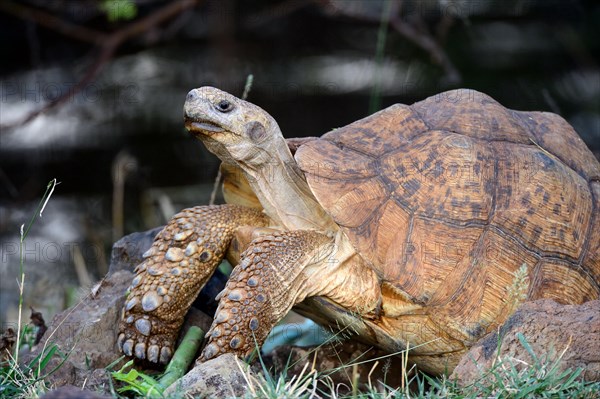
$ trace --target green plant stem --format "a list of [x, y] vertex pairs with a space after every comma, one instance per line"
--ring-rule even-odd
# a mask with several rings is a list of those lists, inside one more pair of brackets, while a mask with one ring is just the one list
[[246, 100], [249, 94], [253, 84], [253, 75], [251, 74], [250, 73], [247, 77], [243, 93], [241, 98], [243, 99], [241, 100]]
[[374, 84], [371, 93], [369, 104], [369, 115], [377, 111], [381, 108], [381, 72], [385, 50], [385, 46], [387, 37], [387, 31], [390, 19], [392, 0], [385, 0], [383, 7], [380, 23], [377, 39], [376, 55], [375, 56], [377, 72], [374, 77]]
[[29, 222], [26, 229], [24, 223], [21, 227], [20, 232], [19, 255], [19, 293], [17, 338], [15, 346], [15, 356], [14, 354], [15, 364], [18, 364], [19, 353], [21, 337], [22, 312], [24, 292], [24, 281], [25, 277], [24, 268], [24, 261], [23, 250], [24, 242], [31, 228], [35, 222], [37, 216], [41, 217], [42, 213], [54, 190], [54, 189], [58, 183], [55, 178], [48, 183], [45, 192]]
[[181, 344], [176, 351], [172, 359], [168, 365], [163, 376], [160, 378], [159, 383], [165, 389], [185, 374], [189, 366], [194, 359], [196, 353], [205, 335], [204, 331], [198, 327], [192, 326], [185, 335]]

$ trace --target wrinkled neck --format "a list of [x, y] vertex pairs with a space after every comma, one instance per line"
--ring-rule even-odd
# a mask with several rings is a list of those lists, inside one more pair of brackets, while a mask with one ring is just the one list
[[275, 222], [290, 230], [303, 229], [326, 231], [337, 231], [337, 227], [329, 215], [324, 210], [314, 197], [308, 185], [302, 172], [292, 156], [284, 138], [279, 134], [275, 142], [271, 143], [269, 151], [262, 151], [256, 156], [264, 158], [257, 162], [252, 162], [259, 167], [251, 167], [245, 164], [240, 164], [250, 184], [266, 212]]

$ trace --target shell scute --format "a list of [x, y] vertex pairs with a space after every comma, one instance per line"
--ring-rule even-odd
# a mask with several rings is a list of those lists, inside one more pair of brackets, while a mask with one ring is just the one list
[[[409, 106], [396, 105], [303, 144], [296, 152], [296, 159], [317, 199], [340, 226], [360, 254], [376, 268], [385, 279], [419, 303], [440, 306], [460, 294], [455, 308], [446, 308], [442, 313], [457, 320], [482, 322], [468, 331], [478, 331], [505, 311], [490, 303], [502, 293], [485, 285], [502, 285], [525, 260], [533, 276], [543, 270], [531, 268], [542, 258], [556, 258], [593, 277], [597, 285], [586, 288], [598, 296], [598, 281], [600, 274], [600, 233], [600, 165], [566, 121], [555, 114], [509, 110], [487, 95], [471, 90], [452, 90]], [[505, 255], [489, 260], [480, 248], [494, 246]], [[436, 242], [444, 243], [449, 250], [440, 252], [432, 262], [431, 245]], [[484, 264], [483, 271], [474, 270], [472, 265]], [[315, 169], [315, 164], [328, 166]]]

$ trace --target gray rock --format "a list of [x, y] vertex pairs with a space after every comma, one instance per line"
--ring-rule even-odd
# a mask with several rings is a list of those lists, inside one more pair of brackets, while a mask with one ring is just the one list
[[79, 388], [72, 385], [67, 385], [50, 391], [39, 398], [42, 399], [111, 399], [113, 396], [104, 395], [100, 393], [92, 392], [88, 390], [83, 390]]
[[[531, 364], [535, 362], [518, 338], [517, 333], [521, 333], [531, 347], [534, 353], [540, 360], [555, 361], [562, 354], [558, 367], [559, 372], [568, 369], [584, 368], [581, 378], [588, 381], [600, 381], [600, 300], [590, 301], [581, 305], [562, 305], [550, 299], [545, 299], [526, 303], [500, 328], [501, 343], [499, 355], [498, 354], [498, 333], [492, 333], [483, 338], [464, 355], [451, 376], [464, 386], [474, 382], [498, 360], [498, 356], [503, 359], [512, 358]], [[524, 363], [514, 362], [518, 367], [522, 367]]]
[[[34, 358], [43, 348], [45, 343], [56, 344], [62, 353], [70, 353], [68, 359], [54, 372], [45, 379], [51, 386], [58, 387], [69, 385], [80, 386], [86, 380], [86, 389], [108, 393], [110, 388], [110, 375], [104, 368], [122, 356], [116, 345], [117, 327], [124, 302], [124, 295], [133, 277], [132, 271], [142, 258], [142, 254], [146, 251], [161, 228], [157, 228], [146, 232], [128, 235], [117, 242], [113, 247], [110, 269], [108, 275], [100, 282], [74, 306], [56, 315], [50, 323], [48, 331], [44, 335], [40, 344], [23, 360], [27, 362]], [[62, 360], [55, 355], [47, 367], [47, 371], [54, 369]], [[114, 367], [118, 369], [124, 361]]]
[[248, 365], [231, 354], [226, 354], [198, 365], [188, 372], [184, 377], [168, 388], [165, 392], [165, 396], [168, 397], [175, 394], [206, 398], [229, 398], [242, 396], [249, 388], [242, 372], [242, 367], [247, 376], [251, 373]]
[[[103, 279], [96, 287], [75, 306], [60, 313], [55, 316], [42, 340], [35, 350], [27, 356], [26, 363], [40, 353], [46, 343], [48, 347], [52, 344], [56, 344], [61, 352], [69, 354], [67, 360], [53, 373], [45, 380], [53, 386], [78, 385], [87, 380], [94, 383], [85, 385], [90, 389], [97, 388], [106, 392], [109, 387], [109, 375], [103, 369], [121, 356], [116, 346], [116, 328], [124, 301], [124, 294], [133, 276], [129, 271], [119, 271]], [[55, 356], [47, 367], [47, 371], [51, 370], [61, 362], [60, 358]]]
[[143, 259], [142, 254], [149, 249], [157, 234], [162, 230], [164, 226], [162, 226], [143, 232], [136, 232], [123, 237], [115, 243], [112, 248], [111, 258], [108, 275], [114, 274], [115, 272], [123, 270], [132, 271]]

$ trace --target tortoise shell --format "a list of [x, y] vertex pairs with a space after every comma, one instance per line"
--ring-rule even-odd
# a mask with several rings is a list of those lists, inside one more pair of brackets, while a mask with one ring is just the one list
[[331, 215], [359, 252], [379, 273], [383, 284], [408, 296], [408, 300], [429, 309], [430, 318], [448, 318], [444, 323], [485, 328], [507, 316], [505, 302], [518, 269], [525, 265], [527, 273], [527, 299], [550, 298], [562, 303], [579, 303], [598, 298], [600, 291], [600, 165], [571, 126], [560, 116], [544, 112], [520, 112], [507, 109], [487, 95], [471, 90], [455, 90], [440, 94], [409, 106], [398, 104], [302, 145], [294, 154], [316, 198]]
[[[514, 309], [510, 305], [516, 279], [521, 269], [524, 291], [516, 301], [550, 298], [562, 303], [579, 303], [598, 298], [600, 294], [600, 164], [569, 124], [558, 115], [544, 112], [521, 112], [507, 109], [486, 94], [464, 89], [445, 92], [409, 106], [398, 104], [317, 138], [287, 141], [315, 197], [340, 227], [358, 252], [381, 277], [384, 316], [392, 319], [411, 314], [431, 330], [415, 332], [415, 337], [448, 335], [468, 344], [503, 322]], [[225, 173], [224, 193], [227, 201], [255, 207], [261, 206], [240, 174], [228, 169]], [[407, 318], [398, 321], [397, 328], [406, 328]]]

